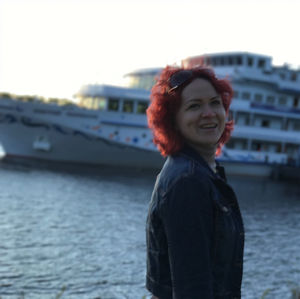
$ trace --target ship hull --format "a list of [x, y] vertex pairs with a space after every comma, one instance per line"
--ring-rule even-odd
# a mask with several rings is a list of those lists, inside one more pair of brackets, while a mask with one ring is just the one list
[[[9, 162], [26, 163], [58, 167], [58, 165], [65, 167], [72, 165], [97, 168], [102, 167], [114, 167], [147, 170], [158, 170], [162, 167], [164, 160], [158, 152], [140, 149], [116, 143], [102, 138], [86, 135], [75, 134], [66, 136], [50, 128], [28, 128], [17, 123], [0, 126], [0, 137], [5, 154], [3, 160]], [[257, 163], [258, 164], [224, 161], [220, 163], [225, 166], [227, 174], [232, 175], [237, 175], [267, 177], [272, 176], [272, 166], [267, 164]], [[51, 149], [48, 151], [37, 150], [33, 147], [36, 136], [46, 136], [51, 145]], [[68, 128], [63, 128], [65, 132]]]
[[[163, 163], [163, 159], [158, 152], [147, 150], [139, 149], [129, 146], [124, 145], [98, 137], [73, 131], [67, 135], [59, 132], [50, 126], [46, 127], [28, 127], [21, 125], [18, 121], [14, 124], [1, 124], [0, 129], [0, 138], [3, 149], [5, 153], [4, 159], [8, 161], [11, 160], [30, 160], [54, 162], [99, 165], [105, 165], [109, 166], [152, 169], [161, 167]], [[48, 141], [51, 148], [48, 150], [34, 148], [35, 142], [37, 136], [44, 136]], [[68, 128], [61, 128], [61, 131], [67, 132]]]

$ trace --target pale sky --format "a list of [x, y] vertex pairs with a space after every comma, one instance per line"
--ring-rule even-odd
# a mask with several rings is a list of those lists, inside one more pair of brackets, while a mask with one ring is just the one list
[[300, 0], [180, 0], [129, 0], [37, 0], [0, 0], [0, 92], [9, 92], [17, 94], [38, 95], [49, 97], [64, 97], [71, 98], [84, 83], [102, 83], [119, 84], [124, 74], [139, 68], [163, 66], [177, 62], [189, 56], [226, 51], [246, 51], [272, 56], [275, 64], [289, 63], [294, 66], [300, 66], [300, 42], [299, 37], [300, 21], [299, 17], [300, 7]]

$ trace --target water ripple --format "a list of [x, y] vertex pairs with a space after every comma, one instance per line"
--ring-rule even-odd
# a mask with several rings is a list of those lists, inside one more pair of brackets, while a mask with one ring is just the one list
[[[139, 299], [148, 294], [145, 288], [145, 224], [147, 208], [155, 178], [155, 175], [125, 174], [110, 173], [93, 175], [65, 173], [35, 170], [27, 171], [18, 171], [18, 169], [0, 168], [0, 293], [1, 299], [18, 299], [24, 295], [26, 299], [52, 299], [65, 288], [63, 298], [102, 299]], [[232, 177], [232, 183], [238, 194], [244, 218], [246, 233], [243, 299], [259, 298], [266, 289], [272, 289], [266, 298], [290, 299], [290, 288], [300, 282], [300, 242], [299, 227], [300, 199], [299, 189], [288, 184], [279, 184], [269, 181], [251, 181]]]

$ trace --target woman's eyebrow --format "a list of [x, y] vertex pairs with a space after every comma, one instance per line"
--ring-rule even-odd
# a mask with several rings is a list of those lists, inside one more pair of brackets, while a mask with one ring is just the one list
[[[205, 100], [201, 98], [190, 98], [192, 99], [188, 99], [186, 103], [187, 104], [188, 104], [192, 102], [201, 102]], [[220, 97], [219, 95], [216, 95], [212, 97], [208, 100], [211, 101]]]
[[221, 97], [220, 96], [220, 95], [217, 95], [213, 97], [209, 100], [213, 100]]

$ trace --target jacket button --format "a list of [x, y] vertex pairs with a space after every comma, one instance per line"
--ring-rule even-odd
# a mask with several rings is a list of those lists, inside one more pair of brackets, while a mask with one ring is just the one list
[[224, 212], [228, 212], [229, 210], [227, 207], [223, 206], [222, 209]]

